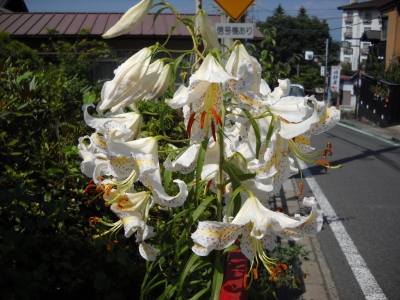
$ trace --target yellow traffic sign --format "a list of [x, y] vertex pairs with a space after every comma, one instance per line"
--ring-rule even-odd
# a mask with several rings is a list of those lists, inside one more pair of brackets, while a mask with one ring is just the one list
[[214, 0], [225, 12], [231, 19], [235, 22], [239, 21], [240, 19], [251, 5], [256, 1], [254, 0]]

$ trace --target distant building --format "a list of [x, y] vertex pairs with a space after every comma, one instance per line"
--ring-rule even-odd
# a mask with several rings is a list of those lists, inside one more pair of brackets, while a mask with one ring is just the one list
[[28, 9], [24, 1], [25, 0], [0, 0], [0, 13], [3, 12], [28, 12]]
[[382, 20], [377, 7], [389, 2], [391, 0], [375, 0], [360, 2], [357, 0], [350, 0], [350, 4], [344, 6], [338, 7], [339, 10], [343, 10], [342, 31], [342, 36], [341, 41], [348, 41], [351, 45], [350, 50], [341, 51], [340, 56], [340, 61], [353, 63], [356, 65], [360, 53], [360, 62], [366, 60], [369, 52], [370, 42], [366, 41], [361, 41], [360, 39], [365, 31], [381, 31], [382, 24]]

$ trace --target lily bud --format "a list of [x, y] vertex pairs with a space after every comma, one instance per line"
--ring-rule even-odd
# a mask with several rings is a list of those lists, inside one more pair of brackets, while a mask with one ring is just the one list
[[104, 34], [101, 36], [106, 39], [111, 38], [122, 35], [127, 33], [140, 24], [147, 15], [151, 8], [153, 4], [153, 0], [143, 0], [128, 10], [117, 23]]
[[128, 105], [144, 99], [149, 92], [154, 88], [157, 82], [160, 77], [164, 65], [161, 60], [157, 60], [149, 65], [146, 73], [135, 81], [130, 81], [131, 85], [124, 86], [124, 89], [118, 89], [117, 93], [113, 96], [111, 112], [115, 112], [115, 111]]
[[130, 58], [124, 63], [120, 66], [114, 71], [115, 75], [114, 79], [106, 82], [103, 86], [101, 93], [101, 101], [99, 104], [97, 109], [101, 111], [110, 108], [115, 105], [115, 101], [116, 101], [121, 92], [131, 87], [136, 85], [147, 71], [151, 60], [151, 50], [148, 48], [144, 48]]
[[201, 36], [206, 41], [207, 45], [207, 49], [210, 50], [214, 48], [218, 48], [218, 50], [220, 46], [217, 35], [214, 25], [204, 10], [200, 10], [197, 17], [197, 20]]
[[157, 81], [153, 89], [147, 95], [145, 99], [143, 100], [148, 101], [161, 97], [164, 93], [165, 93], [169, 86], [170, 82], [170, 76], [171, 66], [167, 63], [162, 69], [160, 76]]

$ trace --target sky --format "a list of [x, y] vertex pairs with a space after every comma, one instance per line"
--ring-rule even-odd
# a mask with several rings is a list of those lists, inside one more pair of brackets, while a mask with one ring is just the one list
[[[335, 0], [325, 1], [317, 0], [313, 1], [293, 0], [256, 0], [253, 6], [247, 12], [247, 17], [255, 22], [265, 20], [280, 3], [288, 15], [296, 16], [300, 7], [305, 7], [309, 16], [316, 16], [318, 19], [327, 21], [331, 30], [330, 33], [334, 41], [341, 41], [342, 10], [338, 10], [337, 7], [350, 4], [350, 0]], [[124, 12], [140, 1], [138, 0], [24, 0], [30, 12]], [[171, 4], [181, 13], [194, 13], [197, 0], [166, 0]], [[202, 0], [203, 8], [210, 14], [215, 13], [219, 6], [212, 0]], [[154, 0], [154, 4], [158, 1]]]

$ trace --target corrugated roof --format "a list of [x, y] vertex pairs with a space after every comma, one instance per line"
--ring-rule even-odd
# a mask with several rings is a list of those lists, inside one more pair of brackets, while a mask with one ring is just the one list
[[359, 9], [374, 9], [391, 1], [392, 0], [370, 0], [372, 1], [367, 1], [355, 3], [348, 5], [338, 7], [339, 10]]
[[[106, 32], [110, 28], [122, 17], [123, 13], [0, 13], [0, 31], [6, 31], [13, 35], [30, 37], [47, 35], [47, 29], [53, 29], [64, 35], [77, 35], [82, 30], [89, 30], [90, 35], [100, 35]], [[127, 35], [132, 36], [144, 35], [145, 36], [164, 36], [168, 34], [170, 29], [178, 22], [173, 14], [160, 14], [152, 27], [154, 14], [149, 14], [139, 26], [130, 31]], [[179, 24], [171, 36], [178, 36], [185, 37], [190, 35], [187, 29], [183, 24]], [[255, 25], [254, 28], [254, 39], [263, 39], [263, 35]], [[220, 22], [220, 16], [215, 15], [211, 15], [210, 18], [214, 23]], [[183, 18], [188, 17], [193, 17], [193, 15], [181, 15]], [[245, 23], [251, 23], [248, 19]]]
[[373, 43], [379, 42], [381, 38], [381, 31], [379, 30], [365, 30], [360, 39], [362, 41], [369, 41]]

